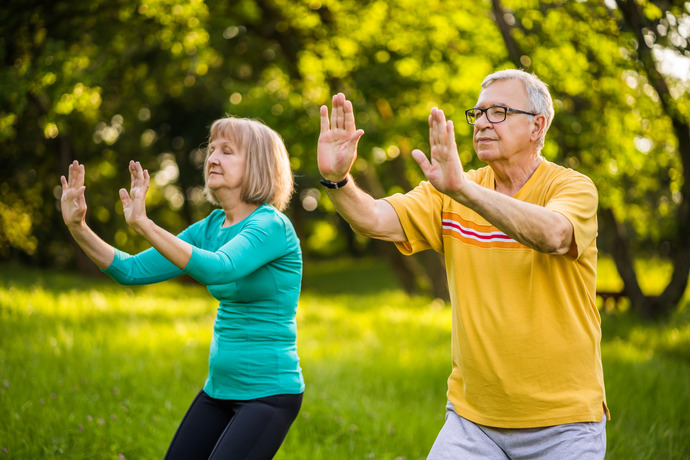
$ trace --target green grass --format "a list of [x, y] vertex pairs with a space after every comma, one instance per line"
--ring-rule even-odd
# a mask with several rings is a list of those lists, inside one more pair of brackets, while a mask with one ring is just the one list
[[[73, 459], [162, 459], [170, 439], [192, 398], [204, 383], [211, 330], [216, 304], [203, 287], [173, 282], [126, 289], [105, 278], [84, 278], [75, 275], [0, 265], [0, 459], [68, 458]], [[298, 317], [299, 349], [307, 387], [303, 408], [278, 455], [278, 459], [424, 459], [443, 422], [447, 376], [450, 370], [450, 317], [447, 306], [426, 297], [409, 297], [398, 288], [389, 271], [377, 261], [308, 262]], [[686, 303], [672, 318], [646, 325], [627, 314], [603, 317], [604, 340], [602, 346], [609, 405], [614, 416], [608, 427], [609, 459], [681, 459], [690, 457], [690, 306]], [[600, 279], [615, 285], [615, 274], [602, 273]]]

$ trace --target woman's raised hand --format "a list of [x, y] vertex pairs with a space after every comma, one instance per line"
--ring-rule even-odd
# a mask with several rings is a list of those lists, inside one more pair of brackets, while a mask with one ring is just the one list
[[129, 193], [123, 188], [118, 191], [123, 205], [124, 216], [127, 223], [136, 230], [144, 221], [148, 219], [146, 214], [145, 199], [150, 183], [150, 179], [148, 171], [143, 169], [139, 162], [130, 161], [129, 165], [129, 169], [131, 176], [131, 187]]
[[87, 207], [85, 197], [85, 188], [84, 183], [85, 167], [76, 160], [69, 166], [68, 177], [61, 176], [62, 191], [61, 200], [61, 210], [65, 224], [69, 227], [77, 227], [84, 223]]

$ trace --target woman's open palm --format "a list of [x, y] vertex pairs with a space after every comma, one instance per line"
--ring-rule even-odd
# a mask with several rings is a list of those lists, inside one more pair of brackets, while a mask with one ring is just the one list
[[87, 208], [85, 197], [85, 188], [84, 183], [85, 169], [83, 165], [75, 161], [69, 167], [67, 178], [61, 176], [62, 191], [61, 200], [61, 209], [64, 221], [67, 226], [74, 226], [81, 225], [85, 220]]
[[130, 161], [129, 165], [129, 169], [131, 176], [131, 185], [129, 193], [124, 188], [120, 189], [119, 193], [123, 206], [123, 210], [125, 219], [128, 224], [133, 227], [147, 218], [146, 214], [145, 199], [149, 187], [150, 179], [148, 171], [143, 169], [139, 162]]

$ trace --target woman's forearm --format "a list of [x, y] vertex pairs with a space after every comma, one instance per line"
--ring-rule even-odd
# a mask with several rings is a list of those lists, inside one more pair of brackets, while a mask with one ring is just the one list
[[184, 269], [187, 265], [191, 257], [193, 248], [190, 244], [157, 225], [151, 220], [147, 218], [140, 222], [131, 226], [136, 232], [143, 237], [162, 255], [180, 269]]
[[91, 260], [101, 269], [105, 270], [110, 266], [114, 259], [115, 255], [115, 251], [113, 247], [104, 241], [84, 223], [77, 225], [72, 225], [68, 226], [69, 231], [77, 243]]

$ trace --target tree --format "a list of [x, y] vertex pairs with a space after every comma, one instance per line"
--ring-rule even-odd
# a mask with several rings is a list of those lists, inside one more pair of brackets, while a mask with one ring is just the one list
[[[331, 94], [343, 90], [354, 103], [358, 126], [365, 130], [353, 174], [375, 196], [407, 191], [424, 178], [410, 154], [413, 147], [428, 151], [427, 117], [432, 106], [440, 106], [455, 123], [461, 159], [468, 169], [482, 166], [472, 151], [471, 127], [462, 122], [464, 109], [474, 106], [484, 76], [499, 68], [520, 67], [533, 71], [551, 86], [557, 114], [544, 149], [545, 157], [588, 174], [600, 191], [600, 248], [614, 256], [634, 309], [645, 314], [667, 311], [683, 294], [690, 270], [688, 156], [688, 80], [658, 71], [664, 52], [688, 57], [689, 14], [687, 2], [635, 0], [494, 0], [487, 2], [388, 0], [241, 0], [230, 2], [139, 0], [33, 3], [7, 0], [0, 11], [0, 143], [4, 167], [0, 172], [0, 256], [42, 266], [71, 266], [75, 254], [56, 207], [59, 177], [74, 158], [86, 163], [90, 224], [109, 241], [130, 252], [141, 249], [142, 242], [123, 224], [116, 189], [128, 185], [127, 161], [135, 157], [155, 175], [149, 198], [149, 215], [171, 230], [178, 230], [209, 212], [202, 193], [203, 148], [210, 122], [226, 113], [261, 119], [284, 136], [296, 175], [297, 191], [288, 212], [299, 233], [307, 258], [374, 251], [388, 258], [407, 287], [445, 296], [444, 268], [435, 253], [402, 258], [390, 243], [381, 245], [352, 235], [319, 188], [315, 157], [319, 105], [330, 103]], [[667, 289], [656, 299], [642, 293], [634, 267], [634, 255], [669, 257], [675, 270]], [[82, 270], [94, 268], [87, 260], [77, 261]]]
[[[618, 0], [615, 5], [604, 2], [539, 2], [528, 7], [510, 10], [499, 0], [493, 0], [492, 8], [513, 64], [533, 69], [540, 75], [547, 75], [557, 101], [574, 114], [558, 117], [554, 125], [559, 148], [556, 156], [567, 164], [579, 165], [593, 177], [600, 191], [601, 203], [599, 215], [604, 247], [613, 257], [624, 284], [623, 293], [630, 298], [632, 307], [646, 317], [667, 313], [680, 301], [686, 289], [690, 270], [690, 190], [682, 172], [690, 171], [690, 140], [687, 80], [683, 81], [660, 72], [656, 56], [668, 52], [679, 52], [688, 57], [688, 11], [680, 4], [644, 2], [645, 7], [633, 0]], [[647, 295], [642, 292], [635, 269], [634, 251], [652, 245], [658, 246], [658, 253], [670, 258], [674, 273], [660, 296]], [[547, 46], [534, 47], [547, 37], [554, 37]], [[579, 134], [589, 132], [604, 136], [605, 142], [598, 138]], [[552, 58], [559, 55], [571, 64]], [[591, 154], [600, 148], [600, 155]]]
[[[111, 224], [117, 198], [113, 177], [119, 176], [135, 151], [146, 164], [156, 157], [148, 148], [157, 134], [147, 125], [151, 118], [151, 107], [180, 94], [198, 74], [204, 74], [216, 59], [212, 51], [202, 48], [207, 37], [198, 24], [207, 13], [203, 2], [190, 2], [186, 6], [93, 0], [76, 4], [68, 2], [36, 2], [32, 5], [17, 1], [6, 2], [2, 10], [1, 67], [2, 107], [0, 114], [0, 143], [4, 157], [0, 191], [4, 210], [11, 208], [15, 212], [2, 214], [3, 230], [0, 234], [0, 248], [4, 254], [42, 265], [58, 263], [70, 258], [72, 253], [63, 243], [67, 240], [56, 209], [56, 185], [70, 162], [77, 158], [86, 164], [90, 171], [89, 198], [91, 223], [100, 233], [124, 243], [128, 235]], [[32, 223], [21, 228], [16, 225], [16, 215]], [[154, 193], [154, 206], [161, 198]], [[13, 244], [7, 236], [14, 234]]]

